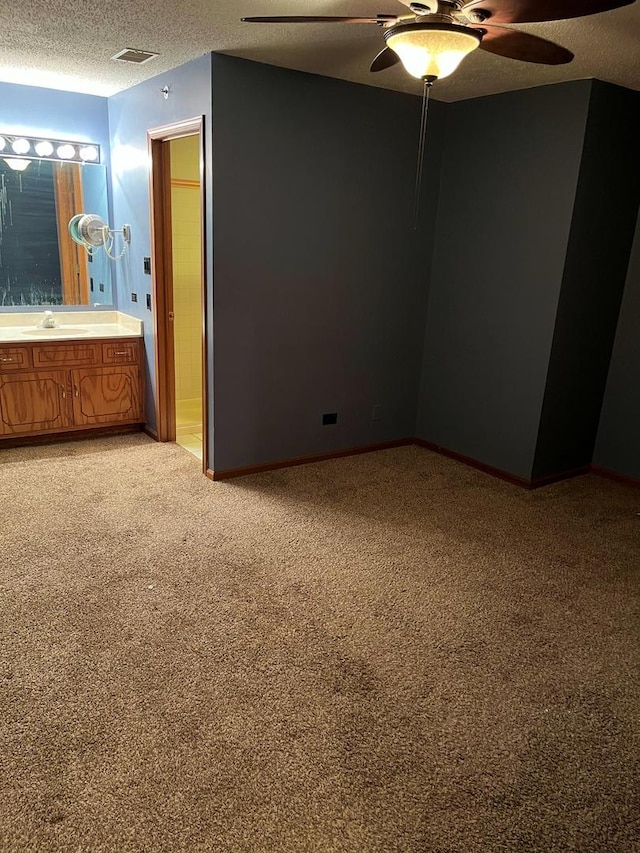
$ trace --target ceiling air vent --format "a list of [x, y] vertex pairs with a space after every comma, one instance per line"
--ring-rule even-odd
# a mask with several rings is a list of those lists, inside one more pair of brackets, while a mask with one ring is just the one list
[[147, 51], [129, 48], [122, 51], [111, 57], [114, 60], [121, 62], [125, 62], [137, 64], [142, 64], [158, 56], [159, 54]]

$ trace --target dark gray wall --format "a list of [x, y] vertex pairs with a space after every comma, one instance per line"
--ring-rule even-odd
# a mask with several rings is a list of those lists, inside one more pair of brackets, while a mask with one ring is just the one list
[[594, 80], [590, 104], [578, 185], [556, 322], [533, 472], [534, 479], [588, 466], [592, 460], [601, 407], [635, 228], [640, 194], [640, 171], [637, 167], [637, 157], [640, 146], [640, 94]]
[[591, 87], [588, 80], [489, 97], [448, 105], [437, 226], [424, 349], [417, 427], [418, 437], [523, 478], [531, 476], [552, 340], [581, 158]]
[[[214, 193], [214, 445], [217, 471], [413, 436], [415, 429], [417, 392], [438, 185], [443, 104], [431, 103], [421, 222], [418, 231], [413, 230], [413, 196], [420, 113], [419, 98], [213, 54]], [[338, 412], [337, 426], [321, 426], [323, 412]], [[381, 404], [381, 420], [372, 421], [372, 406]]]
[[604, 397], [594, 457], [594, 463], [607, 469], [640, 480], [640, 217], [636, 226], [635, 238], [628, 270], [627, 281], [621, 309]]

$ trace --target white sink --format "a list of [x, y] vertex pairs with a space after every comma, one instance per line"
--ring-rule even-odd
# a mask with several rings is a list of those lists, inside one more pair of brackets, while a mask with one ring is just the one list
[[78, 335], [88, 334], [89, 330], [84, 328], [74, 327], [54, 327], [52, 328], [36, 328], [23, 330], [22, 334], [30, 336], [37, 335], [35, 336], [51, 337], [64, 336], [68, 337]]

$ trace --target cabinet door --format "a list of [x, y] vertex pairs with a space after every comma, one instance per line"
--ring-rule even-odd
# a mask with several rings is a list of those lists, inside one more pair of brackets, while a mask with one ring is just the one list
[[142, 422], [142, 400], [140, 370], [137, 366], [119, 366], [78, 369], [71, 371], [73, 394], [73, 412], [75, 426], [83, 425], [106, 424], [122, 422]]
[[67, 371], [39, 371], [0, 376], [0, 434], [7, 435], [53, 431], [69, 427], [71, 423], [68, 398]]

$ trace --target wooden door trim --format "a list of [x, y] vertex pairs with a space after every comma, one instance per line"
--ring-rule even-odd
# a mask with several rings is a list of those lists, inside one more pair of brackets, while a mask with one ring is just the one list
[[175, 394], [174, 340], [172, 330], [173, 296], [172, 243], [170, 177], [170, 149], [163, 138], [150, 138], [152, 194], [151, 216], [152, 256], [152, 288], [154, 309], [156, 385], [156, 423], [160, 441], [175, 441], [175, 411], [173, 402]]
[[204, 131], [204, 116], [200, 121], [199, 144], [200, 212], [201, 234], [201, 257], [200, 272], [201, 276], [202, 338], [202, 470], [205, 475], [209, 467], [208, 452], [208, 348], [208, 330], [207, 320], [208, 316], [207, 269], [206, 232], [206, 175], [205, 171], [206, 155], [206, 143]]
[[90, 301], [89, 294], [89, 280], [85, 250], [70, 238], [66, 224], [75, 214], [84, 210], [81, 176], [81, 166], [76, 163], [54, 163], [53, 175], [60, 259], [63, 305], [88, 305]]
[[173, 311], [173, 287], [171, 241], [171, 187], [170, 160], [167, 142], [187, 136], [199, 135], [200, 144], [201, 267], [201, 284], [203, 327], [202, 331], [203, 399], [202, 413], [203, 425], [203, 473], [208, 469], [208, 407], [207, 320], [208, 316], [206, 234], [205, 134], [204, 115], [149, 129], [147, 135], [150, 160], [151, 236], [153, 313], [155, 349], [156, 387], [156, 421], [158, 441], [175, 441], [175, 375], [173, 331], [168, 314]]

